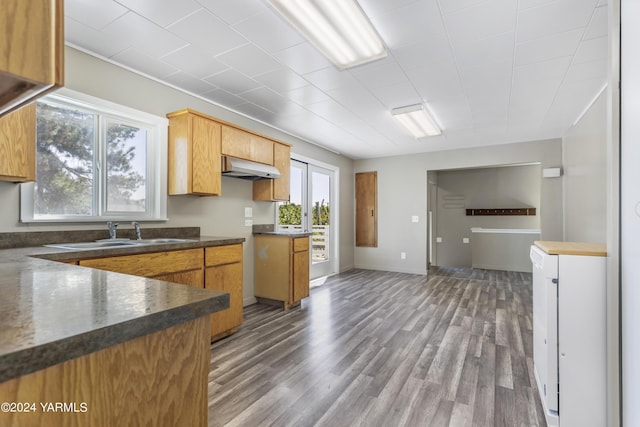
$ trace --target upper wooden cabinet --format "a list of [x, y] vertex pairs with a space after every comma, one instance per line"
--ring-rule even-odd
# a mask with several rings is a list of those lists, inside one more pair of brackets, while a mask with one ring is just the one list
[[253, 200], [272, 201], [289, 201], [290, 195], [290, 146], [274, 142], [273, 147], [273, 156], [274, 162], [273, 166], [277, 168], [280, 173], [279, 179], [258, 180], [254, 181], [253, 188]]
[[242, 159], [250, 160], [255, 162], [273, 165], [274, 163], [273, 141], [255, 134], [248, 132], [244, 130], [229, 126], [222, 126], [222, 154]]
[[356, 246], [373, 247], [377, 247], [377, 172], [355, 173], [356, 214]]
[[207, 117], [190, 110], [184, 110], [168, 114], [169, 122], [169, 128], [168, 185], [168, 195], [192, 194], [199, 195], [221, 195], [221, 160], [220, 149], [221, 125]]
[[28, 103], [47, 92], [63, 85], [64, 75], [64, 61], [63, 0], [3, 0], [0, 10], [0, 117]]
[[33, 103], [0, 118], [0, 180], [18, 182], [35, 181], [36, 132], [36, 105]]

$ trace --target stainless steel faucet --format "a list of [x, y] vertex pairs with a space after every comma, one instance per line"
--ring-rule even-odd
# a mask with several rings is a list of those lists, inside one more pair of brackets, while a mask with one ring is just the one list
[[136, 239], [138, 240], [142, 240], [141, 235], [141, 230], [139, 222], [133, 221], [132, 224], [135, 230]]
[[116, 239], [116, 232], [118, 224], [118, 223], [113, 222], [108, 220], [107, 225], [109, 233], [109, 238], [112, 239]]

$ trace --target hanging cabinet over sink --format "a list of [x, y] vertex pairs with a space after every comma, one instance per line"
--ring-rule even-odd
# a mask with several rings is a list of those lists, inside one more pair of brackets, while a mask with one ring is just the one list
[[0, 12], [0, 117], [25, 105], [48, 92], [63, 85], [64, 75], [64, 59], [63, 0], [3, 0]]
[[221, 194], [221, 167], [223, 156], [227, 156], [269, 165], [278, 168], [281, 178], [274, 179], [256, 180], [253, 184], [253, 199], [268, 201], [289, 201], [289, 193], [290, 145], [267, 137], [224, 121], [190, 109], [186, 109], [167, 114], [169, 121], [169, 134], [168, 183], [169, 195], [193, 194], [203, 196]]
[[18, 182], [35, 181], [35, 175], [36, 163], [35, 159], [36, 153], [36, 104], [32, 103], [0, 118], [0, 180]]

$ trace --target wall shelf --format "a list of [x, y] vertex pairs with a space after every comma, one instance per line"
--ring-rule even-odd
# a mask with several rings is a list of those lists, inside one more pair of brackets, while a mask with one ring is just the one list
[[500, 216], [504, 215], [517, 216], [515, 215], [524, 216], [536, 216], [536, 208], [493, 208], [489, 209], [466, 209], [466, 216]]

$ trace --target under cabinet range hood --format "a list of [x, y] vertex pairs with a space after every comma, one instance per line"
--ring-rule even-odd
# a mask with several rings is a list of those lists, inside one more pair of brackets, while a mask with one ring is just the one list
[[273, 166], [242, 159], [239, 159], [231, 157], [223, 157], [222, 162], [222, 175], [227, 176], [251, 180], [270, 179], [276, 179], [280, 177], [280, 172]]

